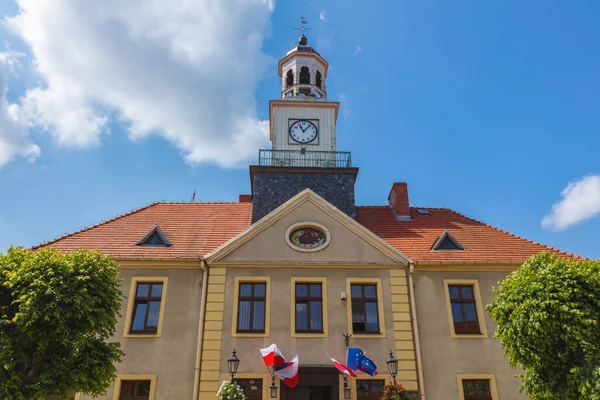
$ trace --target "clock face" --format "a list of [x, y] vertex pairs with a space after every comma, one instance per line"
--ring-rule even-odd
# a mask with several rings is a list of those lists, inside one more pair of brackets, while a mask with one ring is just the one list
[[308, 120], [298, 120], [291, 125], [289, 129], [289, 134], [292, 139], [297, 143], [306, 144], [314, 141], [318, 134], [318, 129], [316, 125], [312, 122]]

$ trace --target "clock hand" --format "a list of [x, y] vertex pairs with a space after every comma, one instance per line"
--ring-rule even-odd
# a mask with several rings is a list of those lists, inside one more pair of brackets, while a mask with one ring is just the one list
[[308, 125], [306, 129], [303, 129], [301, 125], [299, 125], [303, 133], [304, 133], [307, 128], [308, 130]]

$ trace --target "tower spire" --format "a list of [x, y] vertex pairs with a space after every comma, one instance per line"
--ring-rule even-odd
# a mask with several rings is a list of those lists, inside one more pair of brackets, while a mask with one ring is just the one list
[[305, 35], [304, 32], [312, 29], [305, 26], [306, 24], [307, 26], [308, 22], [302, 15], [300, 18], [301, 24], [301, 26], [293, 29], [300, 31], [301, 33], [300, 37], [298, 39], [298, 45], [301, 46], [307, 46], [308, 42], [308, 40]]

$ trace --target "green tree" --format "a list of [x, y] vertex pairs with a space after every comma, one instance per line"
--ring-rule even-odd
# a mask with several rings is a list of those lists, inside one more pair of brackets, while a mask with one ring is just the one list
[[511, 273], [494, 291], [496, 296], [487, 309], [498, 325], [495, 335], [500, 341], [506, 356], [510, 357], [511, 367], [521, 369], [522, 389], [534, 400], [575, 400], [579, 399], [600, 400], [600, 261], [565, 259], [546, 253], [542, 253], [528, 259], [521, 268]]
[[114, 363], [120, 361], [123, 354], [120, 350], [120, 344], [107, 342], [114, 333], [122, 297], [119, 282], [117, 264], [113, 261], [97, 252], [83, 251], [67, 254], [48, 248], [33, 252], [19, 248], [10, 248], [5, 255], [0, 252], [0, 399], [31, 400], [45, 399], [51, 396], [68, 398], [76, 392], [82, 392], [94, 395], [104, 394], [115, 376]]

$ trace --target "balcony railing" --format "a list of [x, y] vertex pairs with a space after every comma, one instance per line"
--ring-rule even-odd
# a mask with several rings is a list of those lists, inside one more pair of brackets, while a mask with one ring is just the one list
[[351, 152], [345, 152], [320, 151], [298, 150], [275, 150], [261, 149], [259, 152], [259, 166], [279, 166], [302, 167], [317, 167], [340, 168], [349, 168], [352, 166], [351, 161]]

